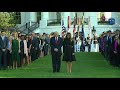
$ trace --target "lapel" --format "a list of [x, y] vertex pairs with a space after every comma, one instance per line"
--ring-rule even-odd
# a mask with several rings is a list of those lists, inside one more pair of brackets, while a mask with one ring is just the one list
[[3, 40], [1, 36], [0, 37], [1, 41], [4, 43], [6, 39], [5, 36]]
[[56, 38], [54, 37], [53, 41], [54, 39], [54, 43], [56, 43]]
[[[56, 37], [54, 37], [54, 41], [56, 45]], [[57, 44], [59, 44], [59, 38], [58, 36], [58, 40]]]
[[59, 36], [58, 38], [58, 44], [59, 42]]
[[1, 35], [0, 38], [0, 42], [3, 46], [3, 41]]

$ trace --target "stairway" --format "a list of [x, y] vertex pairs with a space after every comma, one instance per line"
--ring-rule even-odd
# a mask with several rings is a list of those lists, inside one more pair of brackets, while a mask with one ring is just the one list
[[39, 24], [36, 22], [29, 22], [25, 24], [17, 29], [16, 31], [19, 32], [26, 34], [29, 34], [35, 30], [39, 27]]

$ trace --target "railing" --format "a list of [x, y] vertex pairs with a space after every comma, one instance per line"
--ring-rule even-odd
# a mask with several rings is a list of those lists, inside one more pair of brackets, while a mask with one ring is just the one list
[[[36, 22], [30, 22], [32, 23], [29, 22], [20, 27], [19, 28], [15, 26], [16, 27], [12, 27], [5, 29], [10, 31], [13, 32], [15, 31], [20, 32], [25, 34], [29, 34], [29, 33], [34, 31], [35, 29], [39, 27], [39, 24]], [[0, 28], [0, 31], [4, 29]], [[30, 26], [30, 24], [31, 24], [31, 25]]]
[[29, 22], [24, 25], [20, 27], [15, 31], [20, 32], [24, 33], [24, 31], [26, 31], [29, 27], [30, 29], [30, 22]]
[[[84, 24], [87, 25], [88, 25], [88, 18], [84, 18]], [[78, 26], [78, 20], [80, 19], [80, 23], [82, 23], [82, 18], [78, 18], [77, 17], [76, 23]], [[74, 18], [71, 18], [71, 25], [75, 24], [74, 23]]]
[[[61, 19], [49, 19], [51, 20], [47, 20], [47, 26], [60, 26], [62, 22], [61, 23]], [[88, 18], [84, 18], [84, 24], [87, 25], [88, 25]], [[74, 23], [74, 18], [70, 18], [72, 19], [69, 21], [71, 21], [71, 25], [75, 24]], [[82, 23], [82, 18], [80, 18], [80, 23]], [[78, 17], [76, 22], [77, 24], [78, 26]]]
[[47, 20], [47, 26], [56, 26], [56, 25], [60, 26], [61, 24], [61, 19], [51, 19]]
[[29, 29], [28, 27], [28, 34], [32, 32], [39, 27], [39, 24], [36, 22], [31, 22], [31, 25]]
[[103, 20], [100, 18], [96, 19], [98, 20], [98, 25], [110, 25], [109, 20], [111, 18], [105, 18], [105, 20]]

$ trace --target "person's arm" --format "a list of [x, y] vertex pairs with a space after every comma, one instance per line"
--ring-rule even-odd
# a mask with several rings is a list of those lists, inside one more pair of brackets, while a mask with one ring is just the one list
[[1, 42], [1, 39], [0, 41], [0, 48], [2, 51], [3, 46]]
[[20, 50], [20, 40], [18, 38], [18, 53], [22, 52]]
[[51, 53], [53, 53], [54, 48], [52, 40], [54, 39], [52, 38], [51, 37], [50, 41]]
[[61, 47], [63, 46], [63, 39], [61, 38], [60, 48]]
[[65, 40], [63, 40], [63, 53], [65, 53]]
[[73, 56], [75, 52], [74, 51], [74, 41], [72, 39], [72, 54]]
[[12, 38], [10, 36], [10, 54], [12, 51]]

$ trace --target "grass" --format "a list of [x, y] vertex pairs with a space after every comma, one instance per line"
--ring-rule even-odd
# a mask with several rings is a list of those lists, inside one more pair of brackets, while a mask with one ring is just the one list
[[49, 55], [45, 57], [39, 59], [35, 61], [29, 65], [25, 66], [22, 68], [20, 68], [16, 70], [15, 69], [13, 70], [1, 70], [0, 73], [0, 78], [120, 78], [120, 68], [115, 68], [109, 65], [109, 64], [103, 57], [100, 53], [96, 53], [92, 52], [90, 53], [87, 52], [83, 53], [76, 53], [77, 62], [73, 62], [73, 67], [72, 72], [71, 74], [67, 73], [66, 72], [66, 63], [62, 61], [61, 64], [61, 72], [59, 73], [52, 73], [52, 67], [51, 60], [51, 56]]

